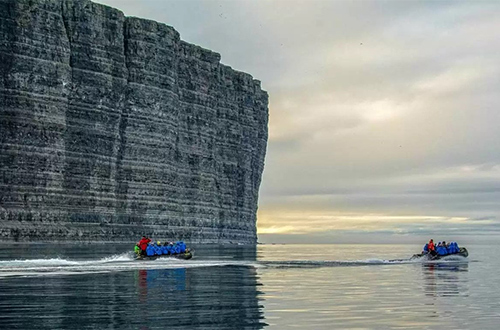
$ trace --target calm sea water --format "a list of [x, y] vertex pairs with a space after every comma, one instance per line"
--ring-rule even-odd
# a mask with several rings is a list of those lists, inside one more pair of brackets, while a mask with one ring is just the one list
[[42, 244], [14, 245], [2, 244], [0, 250], [0, 329], [288, 329], [292, 328], [311, 329], [498, 329], [500, 322], [500, 261], [496, 252], [498, 246], [467, 246], [470, 256], [466, 259], [458, 258], [437, 262], [408, 261], [408, 257], [420, 250], [421, 246], [409, 245], [260, 245], [256, 247], [226, 246], [196, 246], [194, 259], [187, 261], [177, 260], [133, 261], [129, 245], [46, 245]]

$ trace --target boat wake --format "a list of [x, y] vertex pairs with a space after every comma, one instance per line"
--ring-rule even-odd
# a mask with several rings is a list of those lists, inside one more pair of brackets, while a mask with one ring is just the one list
[[161, 258], [149, 261], [135, 261], [133, 253], [124, 253], [94, 260], [73, 260], [60, 258], [46, 259], [0, 260], [0, 279], [10, 277], [27, 277], [103, 273], [149, 269], [170, 269], [231, 266], [238, 267], [269, 268], [312, 268], [387, 265], [442, 263], [448, 263], [467, 262], [466, 258], [456, 256], [439, 260], [403, 259], [386, 260], [382, 259], [350, 260], [333, 260], [329, 261], [307, 260], [271, 261], [248, 261], [234, 260], [222, 257], [218, 259], [201, 259], [181, 260], [173, 258]]
[[170, 269], [223, 266], [255, 266], [255, 263], [242, 261], [220, 260], [181, 260], [173, 258], [165, 258], [148, 261], [141, 261], [135, 260], [133, 253], [125, 253], [95, 260], [72, 260], [59, 258], [49, 259], [2, 260], [0, 260], [0, 278], [13, 277], [49, 276], [56, 275], [86, 274], [95, 273], [105, 273], [145, 269]]

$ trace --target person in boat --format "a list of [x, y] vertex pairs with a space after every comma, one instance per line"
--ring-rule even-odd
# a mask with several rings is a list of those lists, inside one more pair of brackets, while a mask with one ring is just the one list
[[174, 243], [170, 241], [169, 244], [169, 254], [173, 255], [176, 254], [175, 251], [175, 247]]
[[430, 239], [429, 244], [428, 242], [428, 247], [429, 251], [431, 251], [435, 250], [435, 246], [433, 240], [434, 239]]
[[451, 243], [447, 244], [447, 250], [448, 254], [454, 254], [455, 252], [454, 246], [454, 242], [449, 242]]
[[174, 243], [173, 248], [174, 253], [172, 254], [179, 254], [180, 252], [180, 247], [178, 243], [176, 243], [178, 242]]
[[150, 242], [147, 246], [146, 251], [146, 255], [150, 257], [155, 255], [155, 249], [153, 244], [151, 243]]
[[168, 245], [167, 242], [163, 242], [165, 243], [161, 246], [161, 249], [162, 255], [167, 255], [169, 254], [168, 247], [167, 249]]
[[155, 255], [160, 255], [164, 254], [162, 252], [161, 245], [160, 241], [157, 241], [154, 245], [155, 251]]
[[439, 243], [436, 249], [436, 251], [440, 256], [444, 256], [448, 254], [448, 252], [446, 246], [446, 242], [444, 241]]
[[138, 244], [136, 244], [134, 248], [134, 251], [137, 256], [140, 257], [141, 255], [142, 250], [140, 248]]
[[185, 253], [186, 251], [186, 246], [184, 242], [183, 241], [179, 241], [178, 243], [179, 247], [179, 253]]
[[151, 240], [145, 236], [143, 236], [140, 241], [139, 241], [137, 245], [138, 245], [141, 250], [141, 255], [143, 256], [147, 255], [146, 250], [149, 242], [150, 244]]
[[430, 255], [434, 255], [436, 254], [435, 247], [433, 239], [430, 239], [429, 243], [427, 244], [428, 248], [428, 253], [432, 254]]
[[171, 249], [169, 243], [170, 242], [165, 242], [163, 248], [165, 256], [166, 255], [170, 255], [171, 253]]

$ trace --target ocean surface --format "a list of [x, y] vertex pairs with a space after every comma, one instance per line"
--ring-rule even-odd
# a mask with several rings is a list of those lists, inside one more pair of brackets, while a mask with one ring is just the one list
[[500, 259], [497, 253], [498, 245], [468, 245], [469, 258], [456, 257], [436, 262], [409, 261], [410, 255], [420, 252], [421, 245], [259, 245], [255, 247], [235, 246], [194, 246], [195, 256], [192, 260], [160, 259], [153, 261], [133, 261], [132, 245], [59, 245], [37, 244], [0, 244], [0, 329], [300, 329], [498, 329], [500, 322]]

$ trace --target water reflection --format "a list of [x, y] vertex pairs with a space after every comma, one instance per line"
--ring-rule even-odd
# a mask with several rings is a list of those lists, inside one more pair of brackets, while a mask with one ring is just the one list
[[142, 269], [135, 272], [135, 276], [137, 280], [139, 300], [141, 301], [146, 301], [148, 295], [148, 291], [152, 289], [154, 290], [156, 286], [162, 286], [163, 290], [178, 291], [186, 290], [188, 283], [186, 279], [186, 269], [151, 270]]
[[[18, 277], [0, 279], [0, 328], [25, 329], [79, 329], [84, 328], [109, 329], [261, 329], [265, 327], [262, 310], [260, 293], [257, 289], [260, 285], [255, 268], [242, 266], [206, 266], [189, 268], [169, 269], [143, 269], [95, 274], [91, 273], [83, 273], [68, 275], [61, 274], [52, 276]], [[255, 248], [250, 251], [237, 253], [235, 259], [255, 256]], [[231, 256], [230, 252], [222, 251], [221, 255]]]
[[261, 329], [266, 325], [261, 321], [263, 317], [259, 304], [255, 269], [243, 267], [219, 267], [218, 271], [214, 272], [215, 268], [156, 270], [139, 270], [136, 274], [137, 281], [138, 307], [142, 312], [140, 327], [147, 329], [159, 325], [158, 319], [166, 318], [165, 326], [185, 326], [191, 329]]
[[468, 296], [468, 285], [466, 273], [468, 272], [468, 263], [424, 263], [422, 266], [422, 272], [424, 280], [423, 290], [426, 296], [438, 297], [457, 296], [455, 295]]

